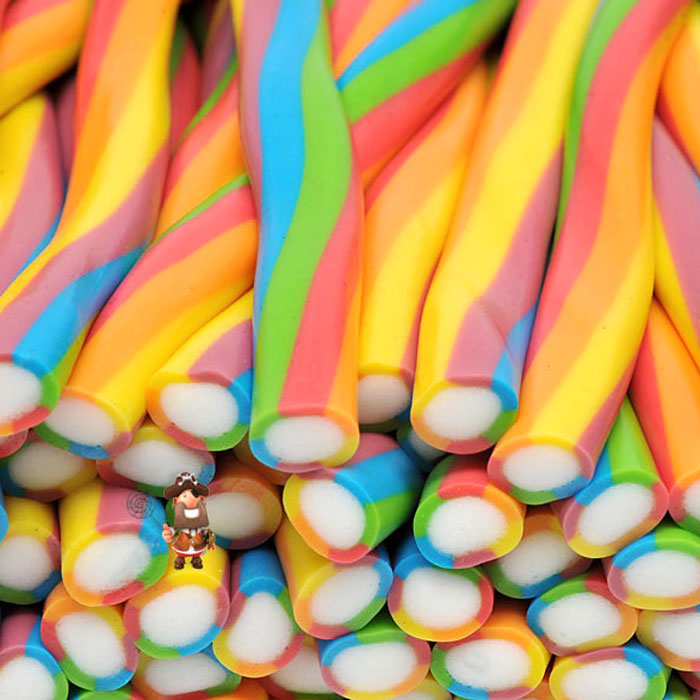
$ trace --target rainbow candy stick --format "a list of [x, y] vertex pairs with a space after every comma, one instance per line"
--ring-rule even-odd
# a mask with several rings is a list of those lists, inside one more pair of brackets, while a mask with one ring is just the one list
[[155, 496], [162, 497], [164, 488], [173, 483], [178, 474], [184, 470], [194, 474], [201, 483], [210, 483], [215, 471], [214, 459], [210, 452], [187, 448], [165, 433], [147, 418], [136, 431], [129, 447], [111, 460], [101, 460], [97, 462], [97, 470], [101, 478], [106, 482], [114, 485], [135, 488]]
[[663, 611], [642, 610], [639, 616], [639, 622], [636, 633], [640, 642], [658, 656], [662, 662], [674, 669], [685, 671], [700, 671], [700, 605], [683, 610]]
[[358, 631], [333, 640], [319, 642], [319, 656], [321, 664], [321, 673], [328, 686], [342, 696], [351, 700], [388, 700], [412, 691], [426, 677], [430, 662], [430, 647], [427, 642], [414, 638], [398, 628], [387, 613], [383, 613]]
[[176, 25], [170, 57], [170, 91], [171, 95], [170, 142], [172, 147], [176, 146], [189, 123], [197, 111], [200, 104], [201, 82], [199, 59], [194, 42], [185, 24], [179, 20]]
[[122, 618], [122, 611], [119, 606], [85, 607], [71, 598], [62, 583], [58, 583], [46, 599], [41, 621], [41, 638], [47, 649], [57, 660], [68, 680], [81, 688], [106, 691], [116, 690], [124, 685], [132, 678], [138, 662], [138, 653], [132, 639], [127, 634]]
[[221, 450], [231, 448], [244, 437], [250, 421], [253, 375], [252, 324], [253, 294], [251, 290], [219, 314], [184, 343], [149, 380], [146, 394], [147, 408], [152, 419], [167, 433], [186, 446], [198, 449]]
[[203, 651], [184, 657], [165, 659], [154, 659], [143, 653], [139, 653], [139, 663], [132, 682], [134, 689], [146, 700], [207, 700], [211, 697], [236, 697], [233, 693], [241, 682], [241, 677], [227, 670], [215, 657], [211, 647], [207, 647]]
[[587, 574], [559, 583], [534, 600], [528, 608], [527, 617], [528, 625], [551, 653], [560, 656], [568, 656], [603, 648], [619, 646], [629, 641], [637, 629], [638, 611], [616, 599], [608, 588], [605, 578], [600, 570], [595, 569]]
[[440, 462], [429, 475], [414, 517], [413, 530], [419, 550], [431, 563], [444, 568], [467, 568], [501, 557], [516, 547], [523, 534], [524, 506], [492, 484], [487, 477], [482, 456], [465, 457], [449, 456]]
[[20, 449], [27, 439], [28, 431], [25, 430], [13, 435], [11, 435], [4, 437], [0, 437], [0, 459], [9, 456]]
[[424, 442], [417, 434], [408, 420], [400, 425], [397, 431], [396, 438], [400, 446], [419, 467], [423, 472], [430, 473], [435, 465], [437, 461], [445, 457], [445, 452], [438, 450]]
[[452, 693], [462, 697], [472, 697], [487, 700], [516, 700], [525, 696], [539, 685], [543, 678], [550, 658], [548, 651], [527, 625], [524, 607], [512, 600], [500, 599], [487, 622], [475, 633], [465, 639], [453, 642], [437, 643], [433, 648], [430, 670], [437, 681]]
[[637, 700], [659, 700], [665, 693], [669, 671], [654, 654], [636, 642], [630, 642], [623, 646], [598, 650], [567, 657], [560, 657], [555, 660], [550, 676], [550, 685], [552, 693], [557, 700], [597, 700], [600, 696], [600, 688], [623, 688], [627, 697]]
[[76, 74], [72, 74], [62, 81], [55, 100], [57, 124], [65, 177], [69, 178], [73, 160], [75, 136], [74, 130], [76, 91]]
[[78, 57], [93, 6], [93, 0], [13, 0], [1, 20], [0, 47], [0, 116], [71, 67]]
[[54, 234], [63, 202], [65, 186], [55, 110], [50, 100], [40, 93], [22, 102], [0, 119], [0, 143], [4, 144], [0, 152], [0, 189], [3, 193], [3, 200], [0, 206], [0, 292], [4, 291], [16, 277], [46, 246]]
[[308, 547], [287, 518], [284, 518], [275, 536], [275, 544], [285, 575], [297, 624], [306, 632], [319, 639], [333, 639], [357, 630], [365, 626], [382, 608], [388, 596], [393, 577], [388, 556], [384, 548], [380, 547], [353, 564], [339, 564], [325, 559]]
[[515, 4], [513, 0], [419, 0], [411, 3], [352, 60], [339, 76], [337, 82], [349, 121], [356, 150], [358, 166], [366, 185], [372, 180], [395, 152], [416, 132], [443, 99], [455, 86], [478, 57], [485, 45], [506, 21]]
[[79, 603], [89, 606], [111, 605], [120, 603], [156, 583], [165, 573], [168, 562], [168, 547], [162, 537], [165, 514], [161, 503], [155, 498], [137, 491], [105, 484], [99, 479], [95, 479], [62, 499], [59, 505], [59, 514], [61, 534], [61, 566], [63, 582], [70, 596]]
[[55, 237], [0, 297], [0, 436], [39, 424], [55, 406], [93, 318], [139, 256], [154, 227], [167, 162], [168, 114], [167, 64], [177, 0], [154, 0], [145, 7], [140, 0], [100, 0], [93, 12], [79, 67], [76, 109], [76, 152], [65, 204]]
[[481, 62], [469, 74], [462, 83], [393, 159], [366, 192], [366, 216], [363, 258], [363, 282], [360, 324], [358, 410], [360, 424], [393, 424], [401, 414], [407, 414], [414, 379], [419, 324], [425, 296], [447, 234], [470, 153], [471, 145], [486, 98], [488, 82], [486, 67]]
[[220, 81], [235, 58], [235, 43], [230, 0], [216, 0], [213, 4], [211, 15], [208, 20], [204, 40], [202, 61], [201, 102], [203, 103], [210, 99]]
[[58, 500], [94, 478], [96, 474], [95, 465], [93, 461], [66, 452], [46, 443], [31, 432], [28, 439], [21, 448], [8, 457], [0, 460], [0, 483], [5, 492], [11, 495], [46, 502]]
[[700, 465], [697, 461], [697, 450], [700, 446], [700, 387], [700, 373], [687, 348], [659, 304], [654, 301], [650, 310], [647, 326], [630, 387], [630, 394], [660, 475], [670, 495], [669, 513], [676, 523], [700, 535]]
[[243, 553], [235, 559], [231, 571], [231, 606], [229, 615], [221, 631], [213, 643], [214, 652], [218, 660], [229, 669], [244, 676], [256, 678], [269, 675], [290, 664], [300, 651], [304, 641], [304, 635], [294, 619], [289, 593], [282, 569], [277, 556], [273, 551], [263, 548], [258, 548]]
[[512, 598], [522, 599], [535, 598], [559, 583], [586, 571], [592, 562], [569, 547], [557, 518], [548, 506], [528, 508], [524, 520], [522, 539], [512, 551], [501, 557], [484, 565], [484, 571], [497, 591], [502, 594]]
[[599, 558], [612, 555], [626, 545], [649, 532], [660, 522], [666, 513], [669, 501], [668, 492], [659, 477], [654, 461], [632, 406], [625, 398], [599, 459], [591, 482], [570, 498], [553, 504], [553, 509], [559, 519], [569, 546], [584, 557]]
[[627, 546], [610, 558], [604, 561], [608, 586], [615, 597], [628, 604], [641, 609], [660, 610], [679, 610], [700, 604], [700, 537], [684, 530], [664, 520], [655, 530]]
[[5, 536], [0, 543], [0, 601], [25, 605], [43, 600], [60, 580], [60, 546], [58, 524], [53, 506], [27, 499], [8, 496], [4, 505], [9, 525]]
[[[241, 111], [243, 142], [261, 222], [261, 239], [256, 278], [253, 320], [256, 346], [254, 388], [250, 440], [253, 453], [264, 463], [290, 472], [340, 465], [353, 455], [359, 439], [356, 402], [360, 259], [359, 243], [362, 224], [362, 196], [345, 115], [331, 72], [325, 11], [321, 0], [233, 0], [241, 62]], [[322, 181], [329, 185], [320, 190], [313, 184]]]
[[452, 570], [440, 569], [424, 558], [418, 549], [411, 534], [407, 533], [399, 545], [394, 558], [394, 579], [388, 599], [388, 609], [397, 626], [411, 636], [430, 641], [454, 641], [469, 636], [485, 623], [493, 609], [493, 589], [488, 579], [479, 568]]
[[238, 460], [249, 466], [266, 478], [271, 483], [276, 485], [283, 486], [290, 478], [291, 474], [271, 468], [256, 459], [251, 450], [247, 435], [233, 448], [233, 453]]
[[664, 123], [676, 140], [680, 144], [697, 171], [700, 172], [700, 133], [698, 126], [700, 115], [700, 102], [695, 87], [700, 76], [700, 8], [694, 2], [690, 8], [684, 25], [668, 57], [659, 89], [658, 109]]
[[[41, 619], [37, 613], [15, 611], [4, 619], [0, 627], [0, 697], [9, 698], [39, 697], [51, 700], [66, 700], [68, 693], [68, 683], [59, 665], [41, 641], [40, 630]], [[33, 692], [36, 696], [28, 695]]]
[[[656, 90], [665, 58], [684, 17], [687, 0], [610, 0], [599, 6], [590, 28], [576, 78], [566, 140], [556, 246], [549, 265], [537, 311], [522, 384], [519, 413], [515, 423], [498, 442], [489, 461], [489, 476], [526, 503], [543, 503], [573, 495], [589, 481], [625, 394], [646, 319], [653, 286], [653, 257], [650, 143]], [[620, 255], [629, 263], [620, 266]]]
[[423, 440], [439, 449], [463, 454], [481, 451], [493, 444], [515, 419], [524, 360], [540, 288], [559, 193], [562, 145], [574, 78], [589, 22], [597, 4], [596, 0], [526, 0], [519, 4], [511, 25], [494, 86], [477, 133], [472, 156], [445, 248], [429, 290], [420, 324], [416, 376], [410, 422]]
[[294, 474], [285, 485], [283, 495], [284, 508], [288, 518], [307, 544], [320, 555], [338, 563], [351, 563], [359, 560], [411, 518], [424, 484], [419, 469], [393, 439], [385, 435], [366, 433], [360, 436], [359, 446], [353, 457], [340, 468], [320, 470], [306, 474]]
[[[171, 551], [169, 566], [164, 576], [148, 589], [129, 598], [124, 607], [124, 623], [127, 633], [133, 640], [138, 649], [151, 657], [164, 659], [188, 656], [201, 651], [211, 644], [222, 628], [229, 613], [229, 564], [226, 550], [216, 547], [201, 557], [203, 569], [196, 569], [188, 565], [183, 570], [177, 570], [171, 565], [176, 555]], [[198, 621], [178, 626], [172, 623], [184, 611]]]

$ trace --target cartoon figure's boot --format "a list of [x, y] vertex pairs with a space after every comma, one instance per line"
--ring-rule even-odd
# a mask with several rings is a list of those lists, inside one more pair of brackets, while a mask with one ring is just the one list
[[179, 570], [184, 568], [185, 562], [184, 558], [179, 556], [174, 559], [173, 565], [174, 569]]
[[203, 565], [201, 557], [197, 556], [193, 557], [192, 558], [192, 564], [193, 568], [198, 569], [202, 569]]

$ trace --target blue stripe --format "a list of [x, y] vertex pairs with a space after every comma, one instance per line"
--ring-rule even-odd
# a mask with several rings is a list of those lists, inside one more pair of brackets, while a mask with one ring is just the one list
[[[63, 205], [62, 203], [59, 213], [46, 233], [42, 238], [34, 249], [18, 272], [17, 276], [23, 272], [40, 254], [47, 246], [52, 239], [58, 227], [61, 216]], [[65, 200], [65, 193], [64, 195], [64, 202]]]
[[238, 408], [238, 417], [237, 424], [246, 425], [250, 424], [253, 380], [253, 369], [248, 369], [232, 381], [228, 388], [229, 393], [233, 396], [236, 401]]
[[265, 548], [256, 548], [245, 552], [240, 555], [240, 577], [238, 586], [240, 591], [249, 598], [257, 592], [268, 592], [277, 597], [286, 587], [286, 582], [277, 554], [272, 550]]
[[613, 486], [609, 447], [609, 442], [606, 442], [604, 449], [597, 463], [593, 478], [585, 487], [575, 494], [574, 499], [580, 504], [584, 506], [590, 505], [594, 499]]

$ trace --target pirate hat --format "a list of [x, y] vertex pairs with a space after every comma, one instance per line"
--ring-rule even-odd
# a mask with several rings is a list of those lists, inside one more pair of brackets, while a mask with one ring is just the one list
[[191, 472], [181, 472], [177, 477], [174, 483], [168, 487], [164, 489], [164, 497], [170, 499], [175, 498], [183, 492], [187, 490], [191, 490], [193, 494], [205, 497], [209, 495], [209, 490], [207, 486], [199, 483], [196, 477]]

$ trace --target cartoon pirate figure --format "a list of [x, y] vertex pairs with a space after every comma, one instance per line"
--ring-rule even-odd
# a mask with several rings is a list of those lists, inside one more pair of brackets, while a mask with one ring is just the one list
[[164, 524], [162, 535], [164, 540], [171, 545], [177, 555], [173, 564], [175, 569], [183, 569], [186, 557], [190, 557], [193, 568], [200, 569], [204, 566], [201, 558], [208, 548], [214, 549], [215, 534], [209, 530], [209, 522], [204, 498], [209, 495], [209, 487], [199, 483], [194, 475], [188, 472], [181, 472], [173, 484], [164, 490], [164, 497], [174, 500], [174, 529]]

